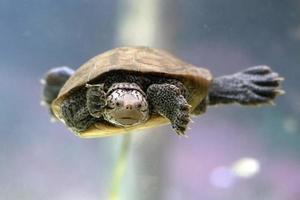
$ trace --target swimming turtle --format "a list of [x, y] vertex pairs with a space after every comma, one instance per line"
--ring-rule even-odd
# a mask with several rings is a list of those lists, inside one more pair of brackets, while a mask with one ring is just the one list
[[106, 52], [91, 59], [75, 71], [67, 67], [54, 68], [47, 73], [44, 80], [43, 101], [49, 108], [53, 116], [63, 122], [72, 132], [81, 137], [100, 137], [120, 134], [132, 130], [136, 130], [153, 127], [164, 124], [170, 123], [177, 134], [184, 135], [188, 125], [191, 115], [199, 115], [205, 112], [207, 107], [219, 104], [226, 104], [237, 103], [243, 105], [253, 105], [270, 104], [277, 95], [283, 94], [280, 85], [283, 78], [266, 66], [255, 66], [234, 74], [213, 78], [210, 72], [206, 69], [194, 66], [183, 61], [168, 52], [154, 48], [140, 47], [120, 47]]

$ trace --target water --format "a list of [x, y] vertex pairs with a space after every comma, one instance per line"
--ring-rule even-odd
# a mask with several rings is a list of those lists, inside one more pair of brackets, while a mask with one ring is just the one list
[[[300, 132], [299, 128], [300, 105], [299, 82], [298, 78], [300, 58], [300, 4], [298, 0], [284, 1], [241, 1], [229, 0], [225, 2], [210, 0], [180, 0], [152, 1], [159, 4], [150, 8], [155, 15], [147, 13], [149, 6], [139, 6], [132, 8], [135, 4], [130, 1], [87, 0], [59, 1], [16, 1], [0, 0], [0, 86], [2, 94], [0, 109], [1, 136], [0, 145], [0, 199], [94, 200], [107, 198], [112, 171], [119, 146], [120, 137], [85, 140], [75, 137], [61, 123], [50, 123], [47, 111], [39, 105], [41, 90], [39, 80], [50, 67], [65, 65], [76, 68], [88, 59], [104, 51], [120, 45], [132, 44], [133, 39], [128, 36], [129, 30], [120, 28], [124, 22], [129, 24], [136, 20], [144, 25], [136, 24], [136, 31], [131, 33], [139, 45], [149, 45], [166, 49], [183, 59], [198, 66], [209, 68], [215, 76], [231, 73], [249, 66], [264, 64], [270, 65], [286, 79], [283, 85], [286, 94], [276, 100], [276, 106], [269, 106], [256, 109], [236, 106], [228, 106], [209, 109], [205, 115], [195, 118], [188, 135], [188, 139], [178, 138], [168, 126], [134, 134], [122, 191], [122, 199], [173, 199], [206, 199], [210, 200], [261, 199], [266, 200], [297, 199], [299, 195], [300, 173]], [[252, 159], [259, 167], [252, 176], [246, 178], [237, 175], [236, 169], [242, 169], [253, 173], [253, 164], [244, 164], [237, 168], [237, 163], [245, 158]], [[122, 38], [121, 30], [126, 30]]]

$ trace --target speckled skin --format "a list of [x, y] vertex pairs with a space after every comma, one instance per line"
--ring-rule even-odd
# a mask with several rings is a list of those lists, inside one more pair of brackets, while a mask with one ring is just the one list
[[190, 112], [189, 110], [190, 106], [187, 102], [184, 93], [182, 93], [178, 87], [172, 84], [166, 83], [161, 84], [153, 84], [148, 87], [147, 92], [148, 100], [152, 108], [152, 112], [156, 112], [169, 119], [171, 123], [172, 127], [178, 135], [184, 135], [184, 133], [190, 120]]
[[92, 117], [86, 105], [87, 101], [86, 94], [86, 90], [82, 89], [73, 94], [72, 95], [72, 96], [64, 101], [61, 107], [65, 122], [68, 126], [70, 128], [77, 131], [81, 131], [86, 129], [94, 123], [102, 119], [98, 118]]
[[[89, 84], [86, 88], [82, 88], [73, 93], [62, 102], [61, 108], [65, 123], [72, 129], [76, 131], [81, 131], [85, 130], [94, 123], [103, 120], [102, 114], [102, 110], [105, 105], [105, 95], [113, 83], [119, 83], [123, 82], [132, 83], [136, 83], [146, 94], [151, 114], [157, 113], [169, 119], [173, 128], [178, 135], [183, 135], [190, 120], [190, 115], [189, 106], [186, 100], [189, 94], [185, 87], [180, 81], [163, 77], [153, 76], [149, 75], [145, 76], [122, 71], [116, 71], [105, 74], [99, 79]], [[205, 112], [207, 106], [211, 106], [219, 104], [227, 104], [238, 103], [242, 105], [251, 105], [270, 104], [277, 95], [283, 94], [283, 90], [280, 89], [280, 84], [283, 79], [276, 73], [266, 66], [255, 66], [234, 74], [220, 77], [213, 79], [208, 95], [205, 100], [200, 103], [196, 109], [198, 114]], [[44, 91], [44, 95], [50, 93]], [[51, 94], [52, 97], [58, 94]], [[56, 73], [59, 79], [59, 73]]]
[[62, 113], [66, 124], [72, 129], [76, 131], [82, 131], [88, 128], [92, 124], [100, 120], [104, 120], [101, 111], [105, 105], [105, 94], [114, 83], [120, 83], [124, 82], [131, 83], [136, 83], [146, 94], [150, 109], [151, 114], [158, 113], [166, 117], [170, 120], [175, 131], [179, 134], [183, 134], [189, 121], [189, 106], [184, 98], [187, 97], [187, 91], [182, 83], [174, 79], [159, 78], [154, 76], [145, 77], [131, 74], [125, 74], [122, 72], [115, 72], [101, 78], [98, 82], [96, 86], [89, 85], [86, 90], [80, 90], [71, 95], [71, 96], [62, 102]]
[[272, 104], [275, 97], [284, 93], [284, 91], [280, 89], [280, 85], [283, 80], [283, 78], [278, 75], [278, 73], [272, 71], [270, 67], [266, 66], [254, 66], [237, 73], [220, 77], [214, 79], [210, 88], [207, 100], [208, 105], [227, 104], [237, 103], [243, 105], [250, 106], [254, 106], [264, 104]]
[[87, 90], [85, 95], [82, 96], [86, 96], [86, 103], [85, 103], [91, 116], [95, 118], [101, 118], [103, 114], [104, 109], [107, 103], [106, 100], [106, 94], [104, 90], [104, 84], [96, 84], [92, 85], [86, 85]]

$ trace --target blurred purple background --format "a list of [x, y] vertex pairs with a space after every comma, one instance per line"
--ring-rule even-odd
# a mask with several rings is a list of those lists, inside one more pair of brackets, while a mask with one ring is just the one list
[[[240, 1], [234, 0], [221, 1], [213, 0], [165, 0], [160, 3], [160, 14], [159, 19], [169, 45], [156, 45], [171, 51], [182, 59], [199, 66], [208, 67], [215, 76], [231, 73], [253, 65], [264, 64], [269, 65], [286, 79], [283, 86], [287, 94], [276, 99], [276, 106], [268, 106], [257, 109], [237, 106], [210, 108], [205, 115], [195, 118], [188, 135], [188, 139], [176, 137], [169, 126], [153, 129], [139, 134], [130, 152], [143, 151], [142, 155], [129, 160], [129, 167], [134, 165], [143, 166], [146, 170], [130, 171], [135, 177], [131, 186], [129, 181], [125, 181], [134, 197], [123, 199], [168, 199], [172, 200], [189, 199], [222, 200], [300, 200], [300, 95], [299, 91], [300, 57], [300, 0], [283, 1], [265, 0]], [[101, 0], [33, 1], [25, 0], [0, 0], [0, 77], [1, 101], [0, 130], [1, 134], [0, 147], [0, 199], [87, 200], [106, 199], [112, 171], [120, 138], [80, 139], [71, 134], [61, 123], [50, 123], [47, 111], [39, 105], [41, 94], [41, 87], [39, 80], [50, 67], [65, 65], [76, 68], [89, 58], [116, 46], [117, 19], [122, 11], [117, 1]], [[242, 178], [232, 174], [231, 167], [242, 158], [254, 158], [259, 164], [259, 170], [249, 178]], [[155, 151], [158, 145], [161, 152]]]

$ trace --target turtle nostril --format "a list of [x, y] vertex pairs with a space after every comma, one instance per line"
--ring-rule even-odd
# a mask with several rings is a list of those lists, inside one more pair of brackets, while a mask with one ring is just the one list
[[132, 105], [126, 105], [126, 109], [132, 110], [130, 109], [132, 109]]

